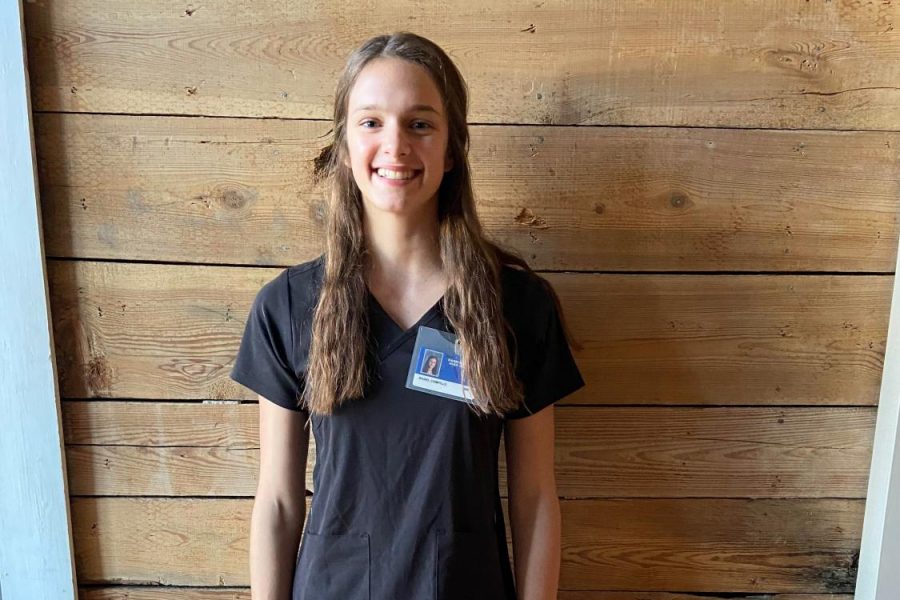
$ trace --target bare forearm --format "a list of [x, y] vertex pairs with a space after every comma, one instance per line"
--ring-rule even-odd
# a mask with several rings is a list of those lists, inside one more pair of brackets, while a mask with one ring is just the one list
[[511, 497], [509, 503], [518, 600], [556, 600], [559, 581], [561, 520], [559, 502], [555, 494], [543, 493], [532, 498], [518, 499]]
[[270, 501], [257, 497], [253, 506], [250, 533], [250, 579], [252, 600], [289, 600], [292, 592], [291, 588], [297, 550], [299, 546], [305, 512], [305, 505], [301, 506], [298, 512], [293, 512], [274, 501]]

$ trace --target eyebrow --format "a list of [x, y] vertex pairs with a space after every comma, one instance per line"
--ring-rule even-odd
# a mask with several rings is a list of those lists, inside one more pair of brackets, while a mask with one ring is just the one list
[[[409, 112], [432, 112], [439, 115], [440, 113], [435, 108], [430, 105], [424, 104], [417, 104], [410, 107]], [[378, 105], [371, 104], [363, 106], [356, 109], [353, 113], [367, 110], [371, 110], [380, 108]]]

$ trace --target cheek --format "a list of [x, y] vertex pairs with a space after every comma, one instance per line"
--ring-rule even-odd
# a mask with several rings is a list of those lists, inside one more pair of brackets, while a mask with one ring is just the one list
[[447, 143], [439, 140], [435, 140], [428, 145], [426, 151], [429, 157], [429, 160], [433, 165], [438, 166], [443, 170], [444, 159], [447, 152]]
[[367, 180], [369, 176], [370, 166], [372, 160], [370, 156], [368, 156], [360, 151], [361, 152], [355, 152], [351, 154], [351, 167], [355, 177], [360, 180]]
[[372, 145], [362, 140], [350, 138], [347, 143], [348, 149], [350, 154], [351, 160], [354, 165], [363, 164], [369, 164], [370, 160], [370, 156], [372, 149]]

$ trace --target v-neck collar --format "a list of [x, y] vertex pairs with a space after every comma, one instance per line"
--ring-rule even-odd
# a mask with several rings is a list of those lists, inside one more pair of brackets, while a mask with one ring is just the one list
[[[370, 305], [380, 317], [380, 321], [384, 323], [387, 327], [379, 327], [376, 333], [379, 358], [382, 360], [409, 338], [417, 333], [419, 327], [425, 325], [438, 315], [443, 306], [444, 295], [440, 297], [415, 323], [405, 330], [389, 315], [367, 287], [366, 292]], [[386, 330], [390, 330], [390, 335], [385, 339]]]

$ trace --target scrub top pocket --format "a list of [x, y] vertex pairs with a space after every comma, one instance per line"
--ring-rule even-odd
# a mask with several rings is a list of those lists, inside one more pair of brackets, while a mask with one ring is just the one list
[[464, 600], [476, 598], [484, 598], [499, 599], [507, 597], [501, 570], [495, 531], [477, 532], [447, 531], [438, 529], [436, 533], [435, 586], [435, 600]]
[[365, 533], [327, 534], [304, 532], [293, 583], [292, 600], [370, 600], [370, 556], [369, 535]]

